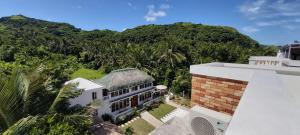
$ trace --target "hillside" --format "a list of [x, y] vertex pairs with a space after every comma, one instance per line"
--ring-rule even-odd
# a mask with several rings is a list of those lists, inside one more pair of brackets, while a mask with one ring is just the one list
[[149, 73], [155, 78], [157, 83], [168, 85], [175, 92], [189, 91], [190, 87], [188, 69], [190, 64], [197, 64], [217, 61], [224, 62], [247, 63], [250, 55], [274, 55], [276, 51], [274, 48], [261, 45], [249, 37], [242, 34], [233, 28], [224, 26], [211, 26], [200, 24], [185, 23], [183, 22], [166, 25], [145, 25], [119, 32], [108, 30], [99, 30], [87, 31], [76, 28], [70, 24], [45, 21], [27, 17], [20, 15], [14, 16], [4, 17], [0, 19], [0, 65], [2, 74], [9, 74], [11, 69], [17, 65], [21, 65], [25, 70], [29, 70], [30, 68], [42, 63], [47, 67], [50, 76], [56, 79], [54, 82], [58, 88], [65, 80], [69, 79], [71, 74], [78, 69], [82, 67], [94, 69], [102, 68], [105, 73], [118, 68], [133, 67], [141, 69]]

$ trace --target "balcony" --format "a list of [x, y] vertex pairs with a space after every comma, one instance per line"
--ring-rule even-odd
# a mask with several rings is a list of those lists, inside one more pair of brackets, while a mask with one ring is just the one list
[[300, 61], [298, 60], [293, 60], [286, 58], [277, 57], [265, 56], [251, 56], [249, 59], [249, 64], [252, 65], [270, 66], [281, 66], [296, 67], [300, 67]]

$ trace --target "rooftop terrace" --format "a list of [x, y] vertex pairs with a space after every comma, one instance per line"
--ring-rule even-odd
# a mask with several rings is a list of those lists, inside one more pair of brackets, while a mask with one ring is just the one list
[[248, 84], [238, 105], [225, 134], [226, 135], [280, 135], [284, 134], [295, 135], [300, 135], [300, 130], [298, 122], [300, 121], [300, 85], [298, 84], [300, 80], [300, 68], [290, 67], [282, 67], [258, 66], [243, 64], [213, 63], [208, 64], [192, 65], [189, 71], [193, 74], [196, 74], [236, 80], [248, 81]]

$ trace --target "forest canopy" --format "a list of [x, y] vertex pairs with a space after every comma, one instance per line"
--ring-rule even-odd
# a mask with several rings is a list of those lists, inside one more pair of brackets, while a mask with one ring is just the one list
[[94, 30], [90, 31], [82, 30], [66, 23], [61, 23], [51, 22], [27, 17], [20, 15], [0, 18], [0, 74], [5, 75], [11, 74], [12, 69], [16, 67], [21, 67], [25, 72], [30, 70], [37, 65], [43, 64], [47, 73], [53, 80], [53, 86], [60, 88], [65, 81], [71, 78], [72, 73], [79, 69], [84, 68], [100, 70], [107, 73], [113, 70], [128, 67], [133, 67], [141, 69], [154, 77], [156, 84], [162, 84], [167, 85], [174, 93], [179, 93], [184, 91], [190, 93], [190, 82], [189, 65], [214, 62], [247, 63], [249, 56], [268, 55], [276, 55], [276, 47], [261, 45], [249, 37], [240, 33], [236, 29], [225, 26], [213, 26], [181, 22], [165, 25], [145, 25], [119, 32], [108, 30]]

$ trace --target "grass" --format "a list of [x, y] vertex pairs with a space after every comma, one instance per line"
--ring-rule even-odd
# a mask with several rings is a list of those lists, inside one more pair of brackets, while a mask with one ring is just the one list
[[170, 105], [166, 104], [160, 104], [158, 108], [155, 108], [149, 111], [149, 113], [159, 120], [164, 116], [169, 113], [175, 109], [176, 109], [176, 108]]
[[134, 129], [134, 134], [139, 135], [146, 135], [151, 132], [151, 131], [155, 129], [156, 128], [141, 118], [138, 118], [138, 119], [131, 123], [123, 127], [122, 128], [123, 132], [125, 133], [126, 128], [131, 127]]
[[74, 72], [71, 76], [72, 79], [80, 77], [82, 78], [89, 79], [98, 79], [104, 76], [106, 74], [103, 71], [90, 69], [82, 68], [80, 68], [80, 69]]

